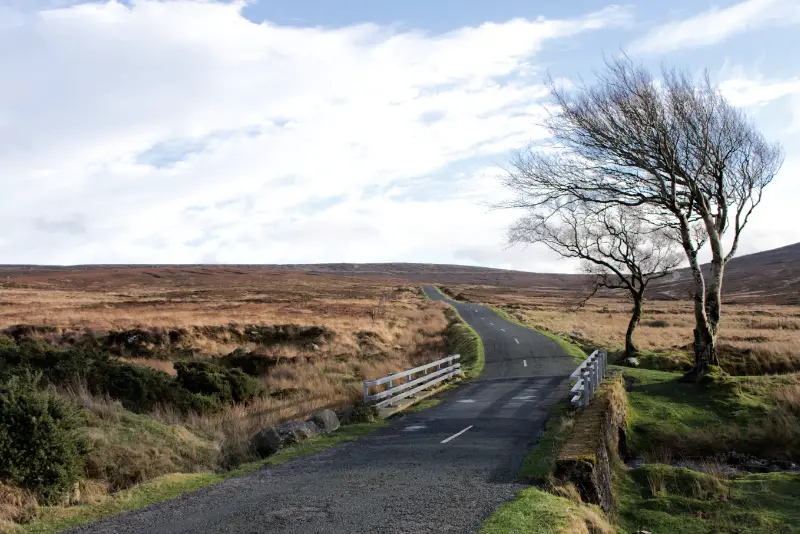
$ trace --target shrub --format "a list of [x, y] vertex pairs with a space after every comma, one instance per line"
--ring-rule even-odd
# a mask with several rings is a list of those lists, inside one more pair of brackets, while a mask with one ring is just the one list
[[375, 421], [378, 416], [378, 410], [372, 405], [362, 400], [355, 404], [350, 413], [348, 419], [348, 423], [354, 424], [355, 423], [370, 423]]
[[280, 358], [257, 353], [247, 353], [238, 349], [230, 354], [221, 358], [217, 362], [223, 367], [231, 369], [236, 368], [240, 369], [245, 373], [251, 376], [257, 377], [266, 375], [272, 367], [274, 367], [279, 361]]
[[73, 487], [82, 471], [85, 448], [83, 442], [76, 438], [75, 431], [80, 421], [76, 407], [57, 395], [38, 389], [39, 377], [26, 373], [18, 377], [13, 377], [0, 386], [0, 480], [9, 482], [33, 492], [41, 503], [55, 503], [64, 497]]
[[263, 388], [260, 382], [249, 376], [239, 369], [228, 369], [206, 362], [193, 361], [191, 362], [178, 362], [174, 365], [177, 373], [177, 380], [181, 386], [190, 392], [216, 398], [222, 402], [248, 402], [263, 393]]

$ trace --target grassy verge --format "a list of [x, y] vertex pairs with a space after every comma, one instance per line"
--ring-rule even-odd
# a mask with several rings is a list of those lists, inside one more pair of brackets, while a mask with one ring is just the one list
[[472, 378], [479, 376], [483, 370], [485, 362], [485, 351], [482, 339], [472, 327], [466, 323], [455, 308], [451, 307], [444, 311], [449, 321], [446, 334], [448, 343], [448, 353], [461, 355], [460, 361], [466, 376]]
[[618, 477], [615, 487], [615, 494], [619, 500], [618, 519], [622, 528], [629, 533], [642, 530], [683, 534], [800, 532], [800, 510], [795, 497], [800, 494], [800, 473], [774, 473], [747, 475], [731, 479], [662, 464], [645, 464]]
[[567, 401], [554, 406], [544, 431], [533, 450], [528, 453], [523, 462], [519, 475], [525, 481], [540, 483], [545, 481], [554, 471], [558, 452], [566, 438], [573, 421], [572, 413]]
[[576, 503], [566, 498], [533, 488], [520, 491], [514, 500], [501, 506], [484, 522], [479, 534], [548, 534], [590, 532], [598, 534], [609, 534], [617, 532], [597, 508]]
[[795, 401], [800, 381], [800, 374], [753, 377], [718, 376], [709, 385], [701, 386], [679, 382], [680, 373], [623, 368], [623, 372], [633, 384], [628, 393], [630, 410], [629, 417], [629, 442], [634, 452], [654, 461], [685, 457], [709, 456], [721, 451], [732, 450], [762, 456], [796, 461], [800, 456], [800, 422]]
[[570, 340], [559, 335], [545, 330], [535, 329], [530, 326], [523, 323], [516, 317], [510, 314], [506, 311], [500, 308], [490, 305], [486, 305], [504, 320], [514, 323], [518, 325], [538, 332], [553, 340], [578, 363], [583, 362], [588, 356], [585, 351], [581, 347]]
[[170, 474], [103, 498], [95, 503], [71, 507], [42, 507], [36, 520], [17, 529], [18, 532], [41, 533], [49, 533], [79, 526], [126, 511], [138, 509], [151, 504], [167, 500], [186, 492], [191, 491], [237, 476], [258, 470], [263, 467], [279, 465], [291, 459], [316, 453], [330, 447], [365, 435], [385, 425], [382, 421], [374, 423], [355, 424], [343, 426], [336, 432], [329, 435], [316, 437], [295, 446], [285, 449], [262, 461], [250, 463], [230, 472], [216, 473], [211, 472], [191, 474]]
[[[641, 455], [649, 462], [638, 468], [618, 472], [615, 476], [615, 495], [619, 501], [618, 516], [621, 528], [629, 532], [642, 530], [676, 533], [743, 533], [800, 532], [800, 509], [794, 497], [800, 493], [800, 473], [767, 473], [726, 477], [723, 466], [708, 458], [719, 452], [736, 451], [763, 457], [796, 459], [800, 453], [800, 429], [794, 407], [781, 405], [793, 398], [788, 392], [797, 391], [800, 375], [749, 377], [716, 376], [710, 383], [701, 386], [679, 382], [680, 373], [624, 368], [623, 372], [631, 384], [629, 393], [629, 445], [634, 454]], [[695, 458], [696, 471], [670, 465], [678, 461]]]

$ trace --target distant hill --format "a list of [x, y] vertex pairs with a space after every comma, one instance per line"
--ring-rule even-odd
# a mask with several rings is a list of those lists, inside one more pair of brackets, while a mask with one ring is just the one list
[[[800, 242], [792, 245], [733, 258], [726, 266], [723, 288], [726, 303], [766, 302], [784, 304], [800, 304]], [[655, 298], [687, 298], [691, 289], [691, 272], [687, 269], [681, 269], [673, 276], [655, 286]]]
[[[0, 287], [39, 286], [101, 289], [112, 281], [144, 282], [165, 286], [189, 286], [197, 283], [240, 284], [260, 284], [271, 278], [284, 276], [365, 277], [419, 284], [425, 283], [449, 285], [486, 285], [525, 289], [533, 293], [550, 294], [585, 290], [587, 279], [585, 275], [540, 273], [469, 266], [408, 263], [377, 263], [371, 264], [334, 263], [326, 264], [246, 265], [130, 265], [48, 266], [18, 265], [0, 266]], [[786, 304], [800, 304], [800, 243], [789, 246], [734, 258], [726, 268], [724, 288], [727, 302], [770, 302]], [[689, 299], [691, 285], [689, 269], [682, 269], [653, 286], [652, 299]]]

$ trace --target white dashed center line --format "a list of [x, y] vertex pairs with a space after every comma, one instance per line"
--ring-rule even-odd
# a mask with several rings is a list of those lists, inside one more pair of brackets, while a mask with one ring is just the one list
[[517, 338], [514, 338], [516, 343], [519, 344], [519, 342]]
[[527, 361], [525, 360], [523, 360], [523, 363], [524, 367], [527, 367]]
[[443, 444], [448, 442], [456, 438], [466, 432], [470, 429], [474, 427], [471, 425], [457, 433], [449, 437], [442, 441], [440, 442]]
[[505, 332], [506, 330], [503, 328], [501, 328], [501, 331]]

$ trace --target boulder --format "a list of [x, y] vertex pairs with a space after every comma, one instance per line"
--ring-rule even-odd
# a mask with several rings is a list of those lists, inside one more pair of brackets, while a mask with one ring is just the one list
[[639, 361], [637, 358], [633, 357], [629, 357], [624, 360], [625, 365], [629, 366], [630, 367], [638, 367], [639, 365]]
[[309, 421], [315, 424], [321, 431], [323, 433], [327, 434], [333, 432], [339, 428], [340, 423], [336, 413], [329, 409], [324, 410], [313, 413], [309, 419]]
[[253, 438], [253, 446], [259, 456], [264, 457], [270, 456], [283, 447], [303, 441], [309, 438], [320, 434], [320, 430], [316, 424], [309, 422], [295, 421], [291, 421], [279, 425], [266, 428], [258, 432]]
[[281, 447], [282, 441], [276, 427], [268, 427], [258, 432], [253, 438], [253, 447], [258, 455], [263, 458], [274, 454]]

